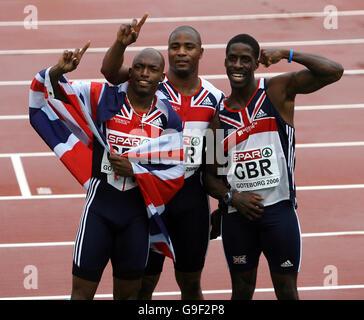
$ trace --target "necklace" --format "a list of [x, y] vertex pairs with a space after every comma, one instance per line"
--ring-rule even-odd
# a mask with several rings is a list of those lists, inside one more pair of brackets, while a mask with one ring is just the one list
[[136, 112], [130, 101], [128, 97], [128, 95], [126, 92], [126, 98], [127, 102], [131, 108], [134, 114], [139, 118], [140, 121], [139, 128], [140, 126], [143, 130], [145, 124], [144, 123], [144, 119], [148, 117], [152, 109], [152, 107], [154, 103], [154, 96], [151, 103], [151, 104], [147, 113], [143, 113], [141, 116], [138, 112]]

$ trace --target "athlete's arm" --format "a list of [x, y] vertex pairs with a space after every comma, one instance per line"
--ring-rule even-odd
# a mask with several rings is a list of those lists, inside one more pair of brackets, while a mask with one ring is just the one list
[[101, 72], [109, 82], [115, 85], [127, 81], [129, 77], [128, 72], [129, 68], [123, 65], [124, 58], [124, 54], [127, 46], [135, 42], [139, 35], [141, 28], [146, 20], [149, 14], [145, 14], [139, 22], [134, 18], [131, 24], [122, 24], [118, 30], [116, 39], [112, 46], [109, 48], [104, 57], [101, 69]]
[[68, 100], [61, 89], [58, 84], [59, 79], [61, 78], [63, 74], [70, 72], [76, 69], [80, 62], [83, 55], [86, 51], [90, 45], [90, 41], [88, 41], [85, 46], [81, 49], [75, 49], [72, 53], [72, 51], [65, 50], [62, 55], [59, 59], [58, 63], [50, 69], [49, 74], [50, 79], [56, 99], [60, 100], [64, 102], [68, 103]]
[[[267, 82], [267, 91], [273, 103], [279, 110], [284, 119], [289, 123], [293, 125], [293, 113], [294, 101], [296, 94], [307, 94], [318, 90], [325, 86], [337, 81], [341, 78], [344, 70], [341, 64], [318, 55], [298, 52], [293, 52], [292, 61], [301, 64], [307, 68], [296, 72], [291, 72], [282, 74], [272, 78]], [[261, 52], [259, 62], [268, 67], [273, 64], [277, 63], [283, 59], [289, 59], [290, 50], [282, 49], [262, 49]]]
[[[217, 111], [210, 123], [208, 130], [212, 130], [214, 132], [213, 136], [215, 141], [207, 141], [207, 146], [206, 153], [214, 152], [214, 155], [207, 155], [207, 159], [203, 175], [204, 185], [207, 193], [211, 196], [221, 201], [225, 195], [230, 189], [226, 181], [225, 176], [221, 175], [218, 175], [218, 164], [216, 159], [216, 155], [218, 152], [222, 153], [223, 151], [217, 149], [222, 146], [218, 141], [216, 144], [216, 131], [220, 128], [218, 115], [220, 115]], [[237, 192], [233, 194], [231, 205], [235, 207], [238, 212], [250, 220], [254, 220], [260, 217], [263, 212], [264, 207], [262, 203], [263, 198], [256, 194], [249, 192]], [[214, 158], [213, 163], [210, 163], [209, 158], [210, 160]], [[212, 142], [215, 145], [209, 147]]]

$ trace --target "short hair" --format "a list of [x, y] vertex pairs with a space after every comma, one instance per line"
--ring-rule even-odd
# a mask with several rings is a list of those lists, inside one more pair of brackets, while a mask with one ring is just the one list
[[158, 55], [160, 57], [160, 61], [162, 70], [163, 72], [165, 65], [165, 61], [164, 57], [161, 52], [153, 48], [145, 48], [136, 55], [135, 56], [133, 60], [132, 65], [134, 65], [134, 62], [140, 55], [147, 54], [149, 55], [150, 54]]
[[255, 58], [257, 59], [259, 58], [260, 48], [259, 44], [256, 39], [255, 39], [251, 36], [247, 34], [239, 34], [230, 39], [230, 40], [227, 45], [226, 50], [226, 55], [231, 45], [237, 43], [243, 43], [249, 45], [252, 49], [254, 53]]
[[189, 32], [195, 35], [198, 43], [201, 45], [202, 44], [201, 39], [200, 33], [194, 28], [191, 26], [187, 25], [183, 25], [178, 27], [173, 30], [169, 37], [168, 44], [173, 36], [177, 33], [180, 32]]

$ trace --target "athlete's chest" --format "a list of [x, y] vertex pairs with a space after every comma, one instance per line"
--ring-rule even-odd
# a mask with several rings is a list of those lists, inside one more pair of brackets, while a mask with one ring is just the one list
[[136, 112], [125, 102], [117, 113], [105, 123], [105, 132], [108, 140], [114, 148], [117, 153], [123, 153], [129, 149], [137, 146], [148, 141], [152, 138], [159, 137], [164, 130], [166, 122], [165, 116], [158, 108], [152, 107], [148, 112], [140, 113]]
[[160, 83], [159, 89], [167, 98], [169, 102], [174, 110], [179, 116], [184, 123], [192, 121], [205, 122], [209, 122], [213, 116], [215, 112], [218, 102], [214, 94], [202, 86], [197, 90], [195, 94], [189, 96], [183, 95], [168, 82]]
[[236, 110], [231, 108], [227, 105], [225, 100], [222, 101], [219, 116], [220, 120], [221, 128], [225, 130], [237, 130], [245, 128], [248, 132], [250, 127], [251, 130], [257, 127], [265, 126], [264, 125], [267, 119], [271, 119], [276, 118], [277, 113], [275, 109], [266, 94], [265, 90], [258, 90], [258, 91], [247, 105]]
[[167, 123], [167, 119], [163, 112], [158, 108], [154, 105], [150, 107], [147, 111], [143, 112], [136, 110], [125, 101], [124, 101], [119, 110], [113, 117], [106, 122], [106, 129], [116, 131], [127, 133], [138, 130], [140, 131], [144, 131], [144, 135], [153, 136], [159, 136], [162, 131], [164, 130]]

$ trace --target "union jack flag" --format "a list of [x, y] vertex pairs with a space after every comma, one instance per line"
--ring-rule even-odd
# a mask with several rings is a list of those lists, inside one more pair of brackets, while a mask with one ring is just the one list
[[236, 264], [246, 264], [247, 262], [246, 255], [241, 255], [243, 256], [233, 256], [233, 263]]
[[[102, 124], [113, 117], [120, 109], [119, 99], [124, 98], [125, 94], [120, 85], [113, 92], [119, 92], [107, 98], [107, 103], [100, 103], [101, 96], [105, 96], [105, 92], [113, 88], [105, 84], [92, 82], [88, 83], [69, 83], [64, 76], [59, 81], [59, 85], [70, 103], [65, 103], [54, 98], [53, 88], [50, 81], [48, 68], [38, 73], [33, 80], [30, 88], [29, 105], [30, 123], [40, 136], [82, 186], [87, 190], [91, 181], [93, 145], [95, 139], [109, 151], [114, 151], [101, 130]], [[170, 132], [132, 149], [122, 155], [128, 157], [132, 164], [135, 177], [144, 199], [148, 215], [151, 219], [150, 237], [151, 248], [159, 253], [174, 259], [173, 247], [167, 231], [160, 216], [164, 210], [165, 205], [183, 185], [185, 169], [183, 161], [182, 122], [172, 110], [167, 100], [163, 100], [158, 96], [157, 104], [169, 111], [168, 129], [175, 129]]]

